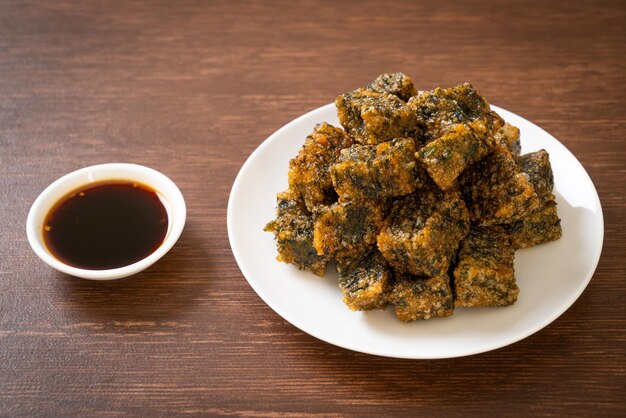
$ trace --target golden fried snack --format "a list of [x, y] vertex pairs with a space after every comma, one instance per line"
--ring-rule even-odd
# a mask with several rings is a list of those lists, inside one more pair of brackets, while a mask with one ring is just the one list
[[395, 271], [416, 275], [436, 276], [445, 273], [460, 241], [464, 238], [469, 229], [469, 216], [465, 205], [458, 192], [442, 192], [433, 187], [422, 189], [396, 201], [377, 238], [378, 248]]
[[411, 97], [416, 95], [417, 91], [414, 86], [412, 80], [405, 74], [401, 72], [397, 72], [395, 73], [385, 73], [380, 75], [371, 83], [366, 88], [370, 90], [381, 93], [386, 93], [394, 95], [398, 97], [404, 101], [408, 101]]
[[454, 271], [455, 305], [459, 307], [506, 306], [513, 304], [517, 299], [519, 289], [516, 283], [514, 273], [514, 251], [509, 241], [506, 231], [501, 226], [478, 226], [472, 228], [466, 238], [462, 241], [458, 257], [459, 261]]
[[519, 157], [521, 152], [520, 131], [518, 128], [512, 125], [507, 122], [494, 134], [496, 143], [508, 149], [512, 153], [515, 158]]
[[554, 186], [553, 172], [551, 166], [548, 153], [543, 149], [538, 151], [520, 156], [517, 162], [521, 170], [529, 176], [530, 181], [533, 185], [535, 191], [541, 201], [554, 200], [554, 196], [552, 193]]
[[304, 203], [309, 211], [313, 211], [315, 207], [322, 204], [327, 205], [334, 201], [336, 196], [329, 173], [329, 167], [336, 162], [342, 149], [352, 145], [352, 141], [341, 128], [337, 128], [324, 122], [315, 127], [313, 133], [307, 137], [303, 146], [296, 157], [290, 160], [288, 176], [289, 186]]
[[314, 213], [314, 224], [313, 245], [319, 256], [333, 256], [338, 259], [355, 258], [376, 243], [376, 236], [382, 225], [386, 208], [384, 203], [372, 202], [338, 202], [330, 206], [319, 206]]
[[386, 307], [393, 282], [393, 274], [386, 261], [376, 248], [354, 259], [346, 260], [340, 260], [336, 263], [339, 276], [339, 286], [343, 294], [343, 302], [352, 310], [363, 310], [382, 309]]
[[482, 121], [475, 121], [470, 123], [456, 124], [444, 135], [430, 142], [418, 151], [416, 156], [422, 163], [433, 180], [441, 189], [445, 190], [453, 187], [457, 178], [465, 169], [491, 152], [495, 145], [495, 138], [488, 133], [487, 125]]
[[519, 249], [528, 248], [559, 239], [562, 235], [561, 221], [557, 213], [557, 203], [552, 200], [544, 202], [541, 207], [533, 211], [518, 221], [505, 225], [505, 226], [514, 249]]
[[464, 84], [446, 89], [438, 88], [432, 91], [421, 93], [411, 99], [408, 104], [416, 112], [420, 139], [427, 144], [418, 151], [417, 157], [422, 161], [431, 177], [439, 187], [445, 190], [453, 186], [457, 177], [470, 165], [484, 157], [494, 149], [496, 142], [495, 134], [504, 124], [503, 120], [491, 110], [487, 101], [469, 84]]
[[389, 297], [389, 302], [394, 305], [396, 315], [402, 322], [410, 322], [422, 319], [428, 319], [432, 317], [444, 317], [452, 315], [454, 308], [453, 296], [448, 275], [446, 273], [430, 278], [423, 278], [407, 275], [396, 275], [396, 279]]
[[544, 149], [536, 152], [521, 156], [518, 160], [518, 166], [528, 175], [540, 201], [540, 207], [536, 209], [521, 219], [505, 226], [509, 234], [514, 249], [527, 248], [559, 239], [562, 235], [561, 221], [558, 216], [555, 198], [552, 192], [554, 185], [553, 174], [548, 154]]
[[454, 129], [457, 124], [465, 124], [475, 122], [480, 122], [485, 125], [487, 134], [493, 135], [504, 123], [500, 116], [491, 110], [488, 102], [468, 82], [448, 89], [437, 88], [432, 91], [421, 92], [409, 100], [408, 106], [416, 112], [420, 138], [423, 142], [427, 143], [440, 137]]
[[278, 194], [277, 217], [264, 229], [274, 233], [279, 255], [277, 259], [323, 275], [328, 261], [335, 259], [344, 303], [352, 310], [385, 309], [388, 304], [394, 305], [397, 317], [405, 322], [452, 314], [455, 306], [505, 306], [515, 303], [519, 293], [514, 274], [514, 251], [557, 239], [562, 235], [553, 189], [554, 182], [548, 154], [544, 150], [521, 156], [520, 130], [502, 119], [469, 83], [418, 94], [410, 78], [402, 73], [384, 73], [365, 87], [338, 96], [335, 102], [342, 129], [324, 123], [317, 126], [289, 166], [289, 191]]
[[278, 253], [277, 260], [283, 262], [295, 265], [302, 270], [309, 270], [319, 276], [323, 276], [329, 257], [319, 256], [313, 246], [313, 222], [312, 217], [307, 211], [302, 202], [297, 200], [291, 190], [277, 194], [277, 215], [275, 220], [269, 222], [265, 227], [265, 231], [274, 233]]
[[365, 89], [358, 89], [351, 92], [340, 95], [335, 99], [339, 121], [348, 134], [361, 144], [374, 145], [401, 137], [412, 137], [416, 128], [416, 113], [408, 107], [406, 103], [396, 96], [391, 94], [377, 92]]
[[528, 174], [522, 172], [517, 165], [510, 151], [498, 145], [494, 152], [473, 165], [465, 172], [460, 180], [460, 188], [467, 203], [472, 221], [483, 225], [504, 224], [516, 221], [524, 217], [539, 206], [539, 200], [529, 179]]
[[380, 200], [385, 198], [404, 195], [411, 193], [422, 183], [418, 175], [415, 157], [415, 144], [413, 139], [405, 138], [382, 143], [376, 146], [356, 144], [342, 151], [338, 162], [330, 168], [331, 179], [336, 191], [342, 201]]

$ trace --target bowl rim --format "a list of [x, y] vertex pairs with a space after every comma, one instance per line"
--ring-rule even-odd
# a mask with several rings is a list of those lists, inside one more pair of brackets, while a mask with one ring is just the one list
[[[183, 231], [186, 220], [186, 204], [181, 192], [174, 182], [161, 172], [142, 165], [131, 163], [104, 163], [81, 168], [64, 175], [53, 182], [40, 193], [31, 206], [26, 220], [26, 230], [28, 242], [35, 253], [40, 259], [53, 268], [61, 272], [80, 278], [94, 280], [113, 280], [129, 276], [144, 270], [153, 264], [166, 254], [174, 245]], [[161, 245], [153, 252], [144, 258], [134, 263], [113, 269], [97, 270], [78, 268], [64, 263], [51, 254], [43, 240], [43, 221], [50, 210], [59, 200], [68, 193], [86, 184], [104, 182], [110, 180], [130, 180], [146, 185], [158, 192], [166, 207], [169, 222], [167, 234]]]

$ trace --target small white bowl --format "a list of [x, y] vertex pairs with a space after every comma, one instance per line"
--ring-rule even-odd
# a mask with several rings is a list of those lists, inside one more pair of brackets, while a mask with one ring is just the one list
[[[46, 263], [57, 270], [70, 275], [91, 280], [111, 280], [126, 277], [137, 273], [149, 267], [169, 251], [176, 242], [183, 230], [186, 218], [186, 206], [182, 194], [176, 185], [165, 175], [153, 169], [141, 165], [121, 163], [111, 163], [86, 167], [70, 173], [58, 179], [45, 189], [36, 199], [29, 212], [26, 225], [26, 230], [29, 243], [36, 254]], [[44, 242], [43, 229], [45, 218], [53, 205], [71, 191], [91, 183], [100, 182], [109, 180], [127, 180], [139, 182], [152, 188], [160, 194], [168, 215], [168, 230], [162, 244], [152, 253], [143, 259], [130, 265], [112, 269], [102, 270], [93, 270], [77, 268], [66, 264], [60, 261], [50, 253]]]

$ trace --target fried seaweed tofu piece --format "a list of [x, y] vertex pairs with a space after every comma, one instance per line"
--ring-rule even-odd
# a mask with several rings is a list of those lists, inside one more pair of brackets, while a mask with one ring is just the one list
[[470, 213], [470, 218], [475, 222], [483, 225], [504, 224], [514, 222], [524, 217], [539, 206], [539, 200], [528, 175], [519, 169], [510, 151], [498, 145], [494, 152], [473, 165], [464, 173], [459, 183]]
[[540, 207], [536, 209], [521, 219], [506, 226], [514, 249], [527, 248], [559, 239], [562, 235], [561, 222], [557, 213], [557, 205], [552, 191], [554, 186], [553, 174], [548, 154], [544, 149], [536, 152], [521, 156], [518, 160], [519, 167], [528, 175], [540, 201]]
[[514, 249], [520, 249], [533, 247], [533, 246], [557, 240], [562, 237], [562, 232], [561, 221], [557, 213], [557, 204], [554, 200], [550, 200], [543, 203], [541, 207], [527, 215], [522, 219], [505, 226]]
[[454, 129], [457, 124], [470, 123], [478, 121], [484, 124], [489, 134], [495, 132], [505, 123], [498, 114], [491, 110], [489, 104], [484, 97], [479, 94], [470, 83], [466, 83], [446, 89], [438, 88], [432, 91], [421, 92], [409, 100], [408, 106], [416, 112], [420, 139], [427, 143], [444, 135]]
[[495, 145], [495, 138], [487, 132], [488, 128], [481, 120], [465, 124], [456, 124], [452, 129], [442, 136], [430, 142], [419, 150], [416, 156], [423, 164], [432, 179], [441, 189], [445, 190], [454, 186], [457, 178], [465, 169], [491, 152]]
[[288, 176], [289, 186], [304, 202], [308, 210], [312, 211], [317, 206], [322, 204], [327, 205], [336, 200], [329, 172], [329, 167], [336, 162], [342, 149], [350, 146], [353, 142], [342, 129], [323, 122], [315, 127], [313, 133], [307, 137], [303, 146], [296, 157], [290, 161]]
[[552, 193], [554, 186], [553, 172], [547, 151], [542, 150], [520, 156], [518, 160], [518, 165], [522, 171], [528, 175], [530, 181], [533, 185], [534, 189], [541, 201], [554, 200], [554, 196]]
[[454, 270], [455, 306], [460, 307], [505, 306], [513, 304], [517, 299], [519, 291], [514, 274], [514, 251], [509, 241], [506, 231], [501, 226], [474, 226], [461, 244], [457, 264]]
[[504, 125], [504, 121], [490, 109], [488, 102], [475, 90], [471, 84], [467, 83], [447, 89], [438, 88], [432, 91], [421, 93], [411, 99], [408, 105], [416, 112], [420, 139], [427, 144], [416, 155], [423, 163], [431, 177], [439, 187], [445, 190], [453, 186], [457, 177], [468, 167], [491, 152], [496, 144], [495, 133]]
[[337, 202], [330, 206], [319, 206], [314, 213], [314, 224], [313, 245], [319, 256], [334, 256], [338, 259], [355, 258], [376, 242], [376, 236], [382, 225], [385, 214], [386, 204], [374, 202]]
[[423, 278], [407, 275], [397, 275], [389, 298], [389, 302], [394, 305], [396, 315], [402, 322], [410, 322], [422, 319], [428, 319], [432, 317], [444, 317], [452, 315], [454, 308], [453, 296], [448, 275], [444, 274], [433, 277]]
[[505, 122], [503, 126], [495, 133], [495, 139], [498, 144], [508, 149], [516, 159], [519, 157], [521, 152], [520, 131], [518, 128], [512, 125], [507, 122]]
[[382, 309], [386, 307], [393, 282], [393, 274], [386, 261], [376, 248], [355, 259], [345, 260], [339, 260], [337, 263], [337, 268], [339, 275], [339, 286], [343, 294], [343, 301], [350, 309], [355, 311], [360, 310]]
[[339, 121], [348, 134], [361, 144], [375, 145], [395, 138], [406, 137], [412, 137], [416, 128], [416, 114], [408, 107], [406, 103], [393, 94], [381, 93], [366, 89], [358, 89], [351, 92], [340, 95], [336, 98], [335, 103], [337, 108]]
[[404, 138], [382, 143], [376, 146], [355, 144], [349, 148], [342, 150], [338, 163], [331, 167], [330, 172], [333, 184], [337, 193], [342, 201], [380, 200], [390, 197], [405, 195], [414, 191], [421, 183], [416, 165], [414, 140], [410, 138]]
[[416, 275], [436, 276], [445, 273], [460, 241], [464, 238], [469, 229], [469, 216], [465, 205], [458, 192], [442, 192], [433, 187], [419, 190], [408, 196], [398, 199], [394, 204], [377, 238], [378, 248], [395, 271]]
[[380, 75], [371, 83], [367, 87], [366, 89], [381, 93], [386, 93], [394, 95], [398, 97], [404, 101], [408, 101], [411, 97], [416, 95], [417, 91], [414, 86], [412, 80], [405, 74], [401, 72], [394, 73], [385, 73]]
[[276, 219], [269, 222], [263, 230], [274, 233], [278, 253], [277, 260], [283, 262], [295, 265], [302, 270], [309, 270], [319, 276], [323, 276], [329, 257], [318, 255], [313, 245], [314, 225], [312, 216], [306, 209], [303, 203], [297, 200], [292, 191], [288, 191], [277, 194], [277, 200]]

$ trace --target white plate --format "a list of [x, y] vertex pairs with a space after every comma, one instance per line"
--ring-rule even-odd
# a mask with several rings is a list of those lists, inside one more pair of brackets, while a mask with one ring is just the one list
[[276, 193], [287, 188], [288, 163], [296, 154], [316, 124], [325, 121], [339, 127], [334, 105], [330, 104], [312, 111], [292, 121], [273, 134], [256, 149], [242, 167], [235, 181], [230, 195], [227, 214], [228, 234], [234, 256], [242, 272], [256, 293], [277, 313], [299, 329], [326, 342], [355, 351], [391, 357], [421, 359], [457, 357], [479, 353], [499, 348], [523, 339], [551, 323], [573, 304], [588, 284], [598, 263], [602, 247], [604, 230], [602, 210], [594, 185], [580, 163], [560, 142], [538, 126], [504, 109], [492, 106], [505, 120], [520, 128], [523, 154], [544, 148], [548, 151], [553, 168], [559, 216], [562, 220], [563, 236], [560, 240], [516, 252], [515, 269], [520, 292], [518, 301], [512, 306], [504, 308], [457, 308], [453, 316], [405, 324], [396, 319], [391, 306], [386, 311], [352, 312], [343, 304], [336, 274], [331, 266], [323, 278], [276, 261], [276, 250], [272, 234], [263, 231], [264, 225], [275, 216]]

